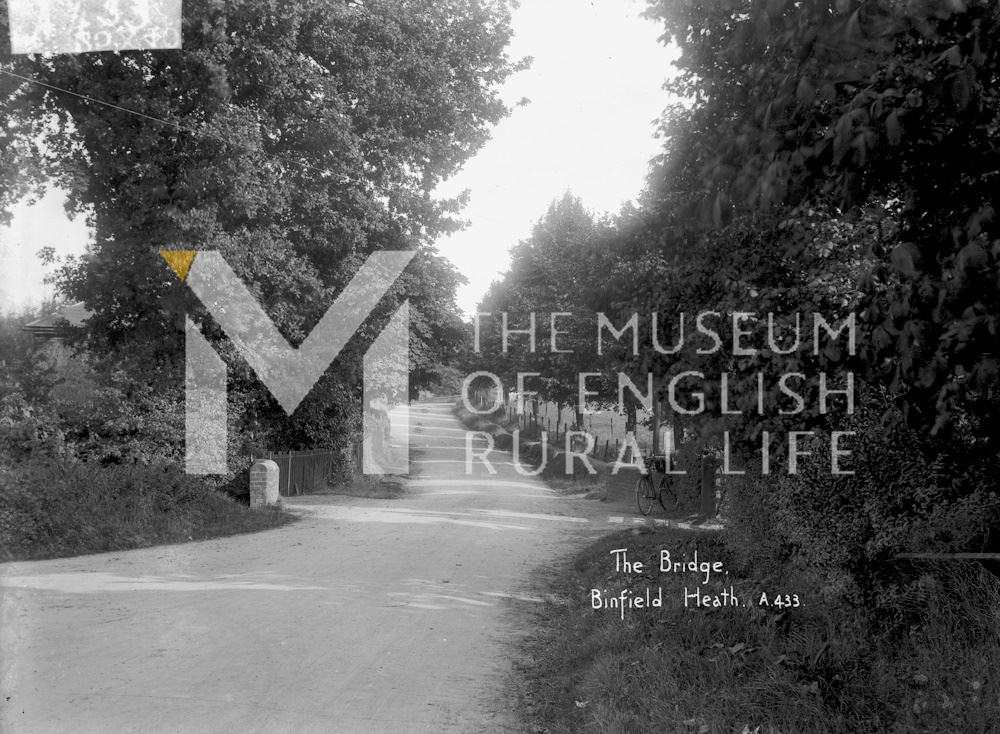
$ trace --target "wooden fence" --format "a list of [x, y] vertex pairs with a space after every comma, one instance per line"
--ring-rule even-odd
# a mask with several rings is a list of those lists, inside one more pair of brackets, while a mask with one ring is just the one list
[[[543, 430], [547, 433], [550, 445], [560, 449], [564, 448], [565, 438], [568, 431], [575, 430], [565, 424], [554, 423], [550, 418], [542, 417], [532, 413], [525, 413], [519, 414], [511, 407], [507, 408], [507, 418], [509, 425], [520, 428], [522, 436], [529, 438], [539, 438]], [[602, 437], [591, 431], [585, 431], [591, 435], [594, 441], [594, 445], [588, 453], [592, 457], [606, 461], [614, 461], [618, 455], [621, 444], [621, 438]], [[573, 444], [575, 449], [583, 449], [583, 438], [579, 438], [580, 445]], [[631, 461], [630, 450], [625, 457], [625, 461]], [[581, 429], [575, 429], [579, 433]]]
[[[509, 428], [519, 428], [523, 438], [539, 438], [543, 431], [547, 433], [549, 445], [563, 450], [567, 431], [576, 430], [557, 420], [553, 422], [551, 418], [526, 410], [519, 414], [512, 404], [507, 403], [500, 408]], [[720, 484], [719, 462], [715, 457], [707, 456], [701, 459], [697, 483], [697, 505], [702, 517], [714, 517], [718, 513], [723, 497]], [[617, 437], [602, 436], [592, 430], [587, 430], [594, 443], [587, 455], [606, 462], [614, 462], [618, 458], [622, 439]], [[471, 396], [471, 402], [482, 410], [493, 404], [494, 396], [490, 390], [474, 390]], [[635, 476], [630, 472], [620, 473], [621, 481], [629, 485], [623, 489], [630, 490], [635, 481]], [[629, 446], [622, 457], [623, 464], [633, 462], [632, 452]], [[583, 437], [573, 443], [573, 449], [577, 451], [584, 449]], [[645, 454], [647, 448], [640, 444], [640, 450]], [[611, 482], [619, 478], [617, 474]]]
[[[592, 458], [613, 462], [618, 456], [623, 438], [615, 435], [614, 416], [604, 421], [604, 434], [592, 424], [582, 429], [573, 429], [567, 422], [534, 412], [526, 408], [524, 412], [518, 413], [513, 404], [506, 402], [501, 407], [508, 426], [520, 429], [522, 437], [538, 439], [543, 431], [547, 433], [549, 445], [560, 449], [564, 448], [565, 438], [568, 431], [586, 432], [594, 439], [594, 445], [588, 453]], [[470, 402], [482, 410], [494, 404], [495, 395], [492, 390], [478, 389], [471, 392]], [[574, 450], [582, 450], [584, 438], [580, 437], [573, 445]], [[627, 449], [623, 458], [627, 462], [632, 460], [631, 450]], [[640, 448], [645, 452], [648, 448], [645, 442], [639, 442]], [[624, 428], [624, 417], [619, 425]]]
[[341, 458], [338, 453], [331, 450], [309, 450], [307, 451], [295, 451], [275, 452], [269, 451], [257, 452], [252, 455], [252, 460], [269, 459], [274, 461], [279, 469], [279, 495], [290, 496], [324, 491], [328, 489], [328, 483], [335, 461]]

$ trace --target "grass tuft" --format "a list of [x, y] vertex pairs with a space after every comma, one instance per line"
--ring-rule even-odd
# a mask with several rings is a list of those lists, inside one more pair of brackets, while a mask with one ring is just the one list
[[[821, 583], [800, 572], [766, 580], [753, 576], [752, 566], [723, 534], [664, 529], [646, 533], [624, 532], [602, 538], [562, 566], [542, 570], [537, 580], [550, 591], [573, 602], [567, 605], [546, 604], [532, 611], [536, 632], [525, 639], [520, 655], [518, 695], [525, 715], [525, 729], [538, 734], [664, 732], [763, 734], [827, 734], [831, 732], [992, 732], [1000, 716], [1000, 582], [978, 566], [960, 564], [929, 568], [920, 610], [909, 628], [888, 631], [843, 600], [823, 593]], [[591, 608], [590, 589], [642, 592], [647, 587], [663, 587], [663, 609], [626, 609], [623, 621], [618, 610]], [[659, 550], [666, 548], [677, 561], [698, 549], [699, 561], [721, 561], [728, 574], [701, 586], [696, 573], [659, 573]], [[697, 586], [713, 596], [732, 585], [743, 605], [713, 609], [683, 607], [684, 590]], [[628, 547], [630, 559], [646, 563], [642, 574], [615, 573], [611, 549]], [[799, 607], [758, 606], [761, 592], [799, 595]]]
[[405, 495], [405, 488], [401, 480], [380, 476], [360, 476], [348, 483], [343, 483], [332, 486], [326, 494], [342, 495], [375, 499], [399, 499]]
[[0, 561], [50, 558], [128, 549], [232, 535], [278, 527], [294, 519], [278, 507], [253, 510], [212, 487], [203, 478], [186, 475], [176, 466], [100, 465], [53, 459], [26, 463], [14, 471], [0, 471]]

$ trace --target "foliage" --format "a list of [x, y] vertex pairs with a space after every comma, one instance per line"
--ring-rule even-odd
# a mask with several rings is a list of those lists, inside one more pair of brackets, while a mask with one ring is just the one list
[[184, 433], [183, 398], [181, 394], [153, 390], [144, 379], [135, 380], [123, 371], [102, 372], [87, 355], [57, 342], [51, 342], [30, 351], [26, 358], [30, 366], [19, 375], [14, 371], [3, 370], [9, 389], [0, 401], [0, 451], [9, 461], [20, 462], [39, 456], [68, 457], [105, 464], [147, 464], [166, 461], [180, 462], [182, 457], [176, 438]]
[[890, 387], [913, 424], [941, 430], [970, 413], [993, 441], [997, 430], [995, 322], [1000, 307], [996, 287], [1000, 238], [996, 220], [999, 113], [998, 94], [1000, 8], [991, 0], [965, 0], [897, 2], [892, 0], [716, 1], [695, 4], [654, 1], [649, 14], [663, 21], [667, 37], [682, 49], [674, 89], [695, 96], [695, 107], [676, 143], [673, 170], [682, 170], [706, 217], [717, 225], [732, 213], [826, 199], [848, 213], [863, 203], [878, 203], [882, 217], [899, 222], [899, 238], [871, 248], [874, 261], [861, 280], [866, 295], [857, 310], [862, 317], [865, 375]]
[[[537, 233], [512, 251], [512, 270], [492, 289], [482, 309], [570, 311], [590, 318], [585, 350], [567, 358], [559, 383], [575, 394], [576, 375], [589, 369], [626, 372], [644, 393], [646, 374], [652, 374], [661, 400], [668, 380], [689, 369], [705, 374], [705, 410], [696, 416], [666, 416], [697, 437], [687, 454], [714, 447], [725, 429], [752, 475], [729, 505], [737, 536], [769, 574], [797, 562], [825, 576], [830, 590], [854, 587], [870, 605], [884, 606], [910, 581], [894, 577], [887, 559], [904, 550], [978, 550], [996, 547], [997, 499], [987, 480], [1000, 445], [995, 323], [1000, 313], [1000, 235], [996, 222], [1000, 116], [998, 91], [1000, 6], [989, 0], [709, 0], [702, 2], [651, 0], [649, 12], [681, 52], [668, 88], [688, 102], [665, 113], [660, 127], [667, 140], [641, 201], [585, 237], [540, 242]], [[752, 478], [754, 446], [766, 430], [773, 436], [812, 430], [855, 430], [855, 476], [831, 476], [828, 447], [814, 446], [816, 459], [798, 476]], [[787, 345], [798, 323], [817, 312], [834, 325], [856, 316], [856, 352], [842, 338], [813, 340], [809, 322], [799, 347], [784, 353], [765, 342], [764, 320], [770, 318], [780, 343]], [[823, 372], [837, 389], [854, 377], [857, 413], [819, 411], [817, 377]], [[605, 340], [603, 361], [592, 362], [594, 326], [601, 311], [620, 328], [638, 313], [638, 350], [629, 337]], [[752, 355], [733, 355], [729, 314], [757, 314], [745, 343], [758, 351]], [[721, 348], [710, 350], [707, 336], [692, 334], [695, 314], [719, 313]], [[788, 374], [806, 375], [802, 411], [779, 385]], [[726, 373], [734, 415], [721, 416], [721, 374]], [[673, 354], [659, 351], [681, 340], [677, 315], [688, 315], [683, 348]], [[531, 363], [519, 353], [501, 364], [508, 376]], [[763, 377], [763, 412], [757, 406], [757, 378]]]
[[416, 380], [424, 380], [428, 365], [449, 352], [458, 338], [453, 294], [460, 277], [431, 247], [432, 238], [457, 226], [452, 217], [462, 200], [436, 200], [431, 192], [486, 141], [488, 128], [508, 113], [498, 94], [499, 85], [518, 66], [504, 53], [511, 34], [508, 5], [504, 0], [337, 3], [310, 0], [289, 5], [252, 1], [186, 4], [183, 19], [183, 50], [16, 57], [3, 66], [39, 85], [0, 75], [0, 92], [6, 125], [0, 141], [0, 161], [5, 171], [22, 170], [21, 179], [0, 181], [0, 212], [27, 190], [56, 182], [68, 191], [72, 210], [87, 212], [97, 238], [86, 257], [63, 268], [59, 287], [97, 311], [90, 324], [93, 349], [122, 368], [149, 375], [153, 389], [177, 390], [184, 312], [198, 308], [184, 287], [155, 254], [162, 247], [220, 250], [291, 342], [301, 341], [372, 250], [417, 248], [421, 254], [311, 396], [312, 406], [288, 421], [244, 367], [233, 370], [231, 390], [237, 402], [267, 406], [248, 413], [247, 431], [275, 433], [286, 447], [328, 443], [359, 425], [360, 361], [366, 341], [406, 297], [418, 312], [412, 335]]
[[[817, 355], [813, 337], [813, 313], [819, 313], [831, 324], [842, 324], [859, 298], [852, 276], [858, 267], [860, 242], [877, 234], [877, 225], [864, 219], [853, 223], [828, 218], [830, 211], [802, 207], [779, 224], [768, 217], [742, 217], [711, 231], [690, 230], [685, 224], [650, 215], [646, 222], [620, 228], [621, 237], [606, 257], [610, 264], [601, 270], [608, 291], [591, 297], [594, 310], [604, 310], [619, 327], [636, 314], [638, 351], [627, 337], [617, 341], [604, 338], [610, 362], [644, 389], [647, 375], [652, 375], [659, 399], [664, 401], [667, 382], [686, 371], [704, 373], [705, 408], [696, 415], [671, 415], [678, 427], [696, 431], [707, 443], [725, 429], [732, 434], [734, 447], [747, 449], [766, 430], [774, 434], [825, 423], [827, 417], [819, 413], [817, 375], [825, 370], [835, 379], [842, 369], [829, 357], [848, 350], [845, 336], [833, 340], [822, 334]], [[804, 395], [804, 408], [793, 413], [781, 413], [797, 407], [781, 389], [781, 377], [796, 372], [812, 378], [805, 385], [793, 383]], [[732, 314], [750, 314], [740, 345], [757, 352], [751, 356], [734, 355]], [[718, 333], [722, 343], [716, 344], [696, 328], [698, 315], [716, 312], [704, 324]], [[739, 410], [739, 415], [723, 416], [722, 373], [727, 374], [727, 410]], [[758, 377], [763, 376], [763, 412], [758, 409]], [[789, 254], [789, 244], [794, 242], [797, 255]], [[782, 351], [772, 348], [770, 334]]]
[[777, 531], [811, 567], [824, 570], [835, 587], [849, 580], [862, 594], [867, 604], [882, 607], [892, 603], [909, 581], [893, 557], [900, 552], [995, 551], [1000, 545], [995, 529], [1000, 526], [1000, 499], [994, 483], [995, 457], [976, 441], [932, 437], [914, 430], [900, 429], [885, 434], [879, 400], [869, 398], [845, 426], [857, 432], [852, 441], [852, 476], [832, 476], [823, 440], [814, 440], [813, 452], [798, 475], [784, 476], [772, 484], [776, 514]]
[[829, 435], [820, 433], [800, 449], [811, 454], [800, 457], [797, 474], [761, 475], [757, 464], [730, 489], [728, 511], [734, 544], [752, 559], [757, 572], [764, 576], [779, 574], [788, 566], [808, 569], [822, 579], [826, 592], [846, 595], [866, 608], [877, 610], [882, 623], [899, 623], [900, 601], [914, 592], [919, 574], [896, 559], [897, 554], [919, 552], [994, 552], [1000, 545], [1000, 497], [993, 481], [995, 458], [984, 442], [967, 435], [945, 438], [898, 426], [888, 428], [883, 418], [886, 398], [874, 387], [862, 386], [859, 411], [837, 421], [836, 429], [852, 431], [850, 460], [844, 463], [851, 475], [831, 474]]
[[[639, 210], [619, 218], [618, 237], [593, 283], [591, 307], [613, 313], [619, 325], [633, 312], [660, 314], [659, 331], [640, 318], [639, 354], [619, 343], [612, 359], [636, 376], [652, 371], [660, 384], [685, 370], [701, 370], [708, 378], [705, 413], [682, 421], [708, 446], [720, 430], [729, 430], [746, 458], [762, 431], [857, 429], [856, 476], [831, 477], [829, 463], [811, 462], [806, 475], [752, 479], [732, 501], [730, 518], [761, 566], [774, 571], [797, 561], [826, 574], [831, 589], [857, 583], [870, 604], [883, 604], [876, 590], [882, 583], [887, 597], [899, 591], [885, 560], [903, 549], [978, 550], [996, 543], [987, 528], [998, 520], [996, 498], [985, 479], [996, 462], [997, 409], [992, 325], [998, 311], [995, 222], [998, 113], [996, 43], [1000, 12], [995, 3], [826, 0], [711, 0], [702, 4], [653, 1], [649, 13], [682, 52], [670, 88], [691, 102], [686, 109], [671, 109], [662, 122], [667, 141]], [[857, 355], [831, 339], [781, 355], [750, 335], [758, 354], [736, 358], [728, 345], [712, 354], [698, 354], [696, 341], [675, 355], [660, 355], [649, 345], [675, 343], [678, 329], [664, 326], [675, 315], [707, 312], [772, 314], [780, 333], [788, 334], [798, 314], [821, 313], [831, 322], [853, 314], [858, 318]], [[805, 395], [806, 410], [781, 415], [790, 402], [778, 391], [779, 376], [795, 372], [815, 377], [825, 371], [838, 386], [855, 373], [858, 414], [819, 414], [814, 385]], [[741, 414], [720, 420], [719, 375], [725, 371]], [[763, 373], [767, 411], [758, 416], [754, 380]], [[862, 397], [862, 381], [873, 387]]]
[[[524, 639], [514, 665], [524, 680], [514, 691], [525, 729], [558, 733], [586, 731], [812, 734], [859, 732], [990, 732], [1000, 712], [994, 670], [1000, 662], [1000, 638], [996, 621], [1000, 582], [980, 567], [923, 568], [924, 585], [912, 627], [892, 636], [871, 625], [864, 612], [819, 594], [806, 577], [788, 573], [764, 577], [751, 568], [741, 550], [733, 547], [727, 534], [658, 529], [651, 532], [625, 531], [606, 536], [546, 572], [538, 581], [545, 589], [544, 599], [524, 611], [539, 630]], [[646, 587], [663, 589], [663, 607], [625, 609], [591, 609], [592, 588], [616, 597], [622, 590], [644, 596]], [[699, 586], [700, 574], [659, 572], [659, 554], [665, 548], [677, 559], [721, 562], [729, 575]], [[705, 609], [683, 608], [684, 593], [696, 586], [712, 596], [732, 587], [745, 606]], [[615, 573], [611, 549], [628, 548], [629, 560], [645, 564], [641, 574]], [[799, 608], [759, 607], [760, 593], [799, 595]]]
[[[598, 256], [602, 228], [578, 198], [567, 192], [562, 198], [553, 202], [544, 216], [535, 224], [529, 237], [512, 248], [510, 270], [494, 283], [479, 305], [479, 312], [492, 314], [481, 319], [481, 351], [488, 360], [487, 369], [503, 378], [507, 385], [515, 386], [517, 373], [538, 373], [538, 377], [525, 378], [525, 390], [536, 392], [541, 399], [577, 408], [577, 424], [582, 424], [582, 406], [578, 405], [578, 375], [583, 372], [601, 373], [595, 338], [596, 313], [586, 307], [584, 292], [593, 280], [593, 266]], [[590, 401], [591, 408], [614, 393], [615, 384], [595, 377], [586, 387], [602, 394]], [[533, 318], [535, 347], [532, 352], [527, 335], [514, 334], [509, 337], [506, 351], [503, 342], [504, 314], [510, 330], [529, 329]]]
[[[0, 463], [16, 467], [47, 459], [89, 462], [99, 466], [169, 464], [180, 466], [185, 456], [178, 438], [184, 435], [184, 397], [179, 385], [160, 379], [150, 379], [149, 371], [128, 371], [113, 361], [97, 359], [92, 353], [54, 339], [38, 345], [20, 327], [31, 315], [0, 318], [0, 340], [11, 346], [0, 368]], [[246, 408], [236, 399], [230, 400], [228, 454], [230, 471], [238, 473], [226, 481], [238, 483], [239, 471], [248, 467], [251, 437], [244, 437], [237, 428], [247, 423], [243, 415]]]
[[460, 395], [465, 375], [458, 366], [446, 365], [435, 365], [432, 369], [432, 378], [427, 387], [428, 392], [433, 396], [442, 397], [448, 397]]
[[186, 475], [174, 464], [110, 466], [37, 456], [14, 469], [0, 469], [0, 557], [7, 560], [53, 557], [126, 549], [261, 530], [287, 523], [290, 517], [280, 512], [249, 510], [218, 492], [204, 479]]

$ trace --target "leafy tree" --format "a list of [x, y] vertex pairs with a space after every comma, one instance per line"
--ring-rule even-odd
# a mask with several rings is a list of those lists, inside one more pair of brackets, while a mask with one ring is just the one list
[[[359, 395], [361, 342], [373, 335], [406, 296], [418, 312], [412, 336], [417, 378], [440, 349], [447, 351], [456, 338], [454, 291], [459, 276], [431, 247], [434, 237], [453, 228], [461, 199], [437, 200], [431, 192], [486, 141], [489, 128], [509, 112], [498, 96], [498, 87], [517, 66], [504, 52], [510, 38], [509, 5], [503, 0], [323, 2], [310, 0], [277, 6], [260, 0], [185, 4], [182, 50], [17, 57], [1, 67], [35, 83], [0, 74], [5, 126], [0, 138], [0, 212], [26, 191], [56, 182], [69, 192], [71, 210], [88, 212], [96, 240], [86, 257], [62, 270], [60, 287], [95, 310], [92, 335], [98, 349], [139, 373], [164, 363], [176, 386], [182, 316], [191, 298], [155, 254], [159, 248], [219, 249], [290, 341], [300, 342], [371, 251], [382, 249], [420, 249], [418, 257], [372, 318], [366, 332], [353, 339], [312, 394], [317, 403], [285, 422], [273, 400], [258, 419], [285, 425], [287, 444], [313, 443], [357, 421], [348, 406]], [[262, 392], [244, 368], [232, 376], [245, 393]]]
[[[987, 468], [995, 466], [998, 434], [993, 326], [997, 315], [1000, 241], [995, 223], [998, 115], [996, 42], [1000, 10], [995, 3], [976, 0], [709, 0], [693, 4], [654, 0], [650, 11], [681, 50], [673, 89], [690, 100], [689, 108], [671, 110], [662, 123], [669, 137], [630, 235], [619, 244], [612, 282], [625, 282], [631, 265], [648, 274], [633, 283], [634, 302], [660, 312], [736, 311], [773, 312], [784, 329], [797, 312], [819, 311], [832, 317], [857, 314], [859, 355], [853, 360], [839, 344], [827, 342], [820, 354], [762, 352], [753, 358], [719, 360], [685, 353], [673, 358], [649, 356], [655, 373], [666, 376], [686, 368], [731, 371], [739, 382], [759, 371], [770, 377], [789, 372], [859, 373], [855, 415], [740, 416], [734, 419], [739, 438], [752, 438], [762, 430], [847, 429], [857, 432], [852, 446], [855, 477], [834, 476], [816, 451], [803, 476], [762, 476], [751, 466], [733, 522], [738, 534], [749, 531], [747, 549], [760, 557], [777, 538], [786, 545], [780, 560], [804, 559], [813, 571], [845, 573], [866, 589], [890, 579], [903, 588], [893, 556], [903, 550], [991, 550], [996, 547], [997, 499]], [[898, 407], [922, 433], [883, 420], [882, 411]], [[780, 407], [772, 388], [766, 404]]]
[[[583, 406], [578, 403], [578, 375], [583, 372], [599, 372], [595, 333], [596, 315], [587, 304], [587, 292], [595, 278], [593, 266], [600, 248], [601, 226], [578, 198], [567, 192], [562, 198], [553, 202], [544, 216], [535, 224], [529, 237], [511, 248], [511, 268], [500, 281], [495, 282], [479, 306], [479, 311], [491, 313], [493, 317], [483, 320], [482, 346], [490, 361], [487, 369], [504, 376], [509, 385], [515, 382], [517, 372], [537, 372], [542, 376], [525, 381], [526, 389], [535, 391], [544, 399], [555, 403], [560, 411], [564, 405], [574, 405], [578, 427], [583, 423]], [[507, 354], [502, 351], [502, 316], [507, 313], [509, 329], [527, 329], [531, 313], [535, 319], [536, 351], [531, 353], [526, 335], [511, 335]], [[613, 392], [607, 379], [593, 378], [587, 384], [588, 390], [599, 390], [601, 395], [588, 401], [595, 404]], [[555, 349], [552, 344], [553, 322], [557, 331]]]
[[[34, 358], [35, 347], [32, 336], [23, 330], [23, 326], [40, 316], [39, 310], [31, 307], [23, 309], [20, 313], [0, 314], [0, 401], [15, 393], [21, 393], [33, 398], [45, 390], [45, 376]], [[53, 308], [53, 303], [47, 303], [43, 308]]]
[[1000, 108], [998, 94], [1000, 7], [990, 0], [916, 0], [904, 3], [887, 0], [714, 0], [698, 4], [654, 2], [650, 14], [663, 21], [667, 36], [682, 48], [676, 89], [694, 97], [696, 110], [679, 148], [687, 152], [674, 164], [696, 187], [702, 214], [717, 225], [734, 212], [825, 201], [852, 216], [865, 203], [898, 228], [898, 239], [871, 247], [873, 265], [862, 280], [866, 295], [859, 305], [867, 376], [886, 385], [897, 396], [913, 423], [938, 430], [952, 425], [955, 416], [970, 415], [994, 443], [997, 439], [995, 324], [1000, 307], [996, 285], [1000, 267], [1000, 232], [997, 227]]

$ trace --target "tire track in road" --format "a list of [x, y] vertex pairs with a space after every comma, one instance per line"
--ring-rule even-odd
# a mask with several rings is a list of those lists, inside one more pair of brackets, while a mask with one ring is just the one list
[[507, 704], [496, 699], [497, 684], [508, 671], [507, 648], [518, 635], [516, 608], [546, 600], [528, 586], [529, 571], [567, 555], [583, 541], [608, 530], [608, 512], [596, 502], [558, 496], [538, 480], [519, 475], [506, 452], [494, 451], [496, 475], [477, 464], [466, 474], [464, 429], [445, 403], [414, 403], [408, 433], [416, 457], [403, 499], [379, 500], [330, 495], [290, 498], [289, 506], [302, 520], [277, 530], [195, 543], [65, 559], [0, 565], [0, 639], [4, 652], [0, 673], [5, 700], [0, 717], [0, 731], [12, 732], [261, 732], [516, 732]]

